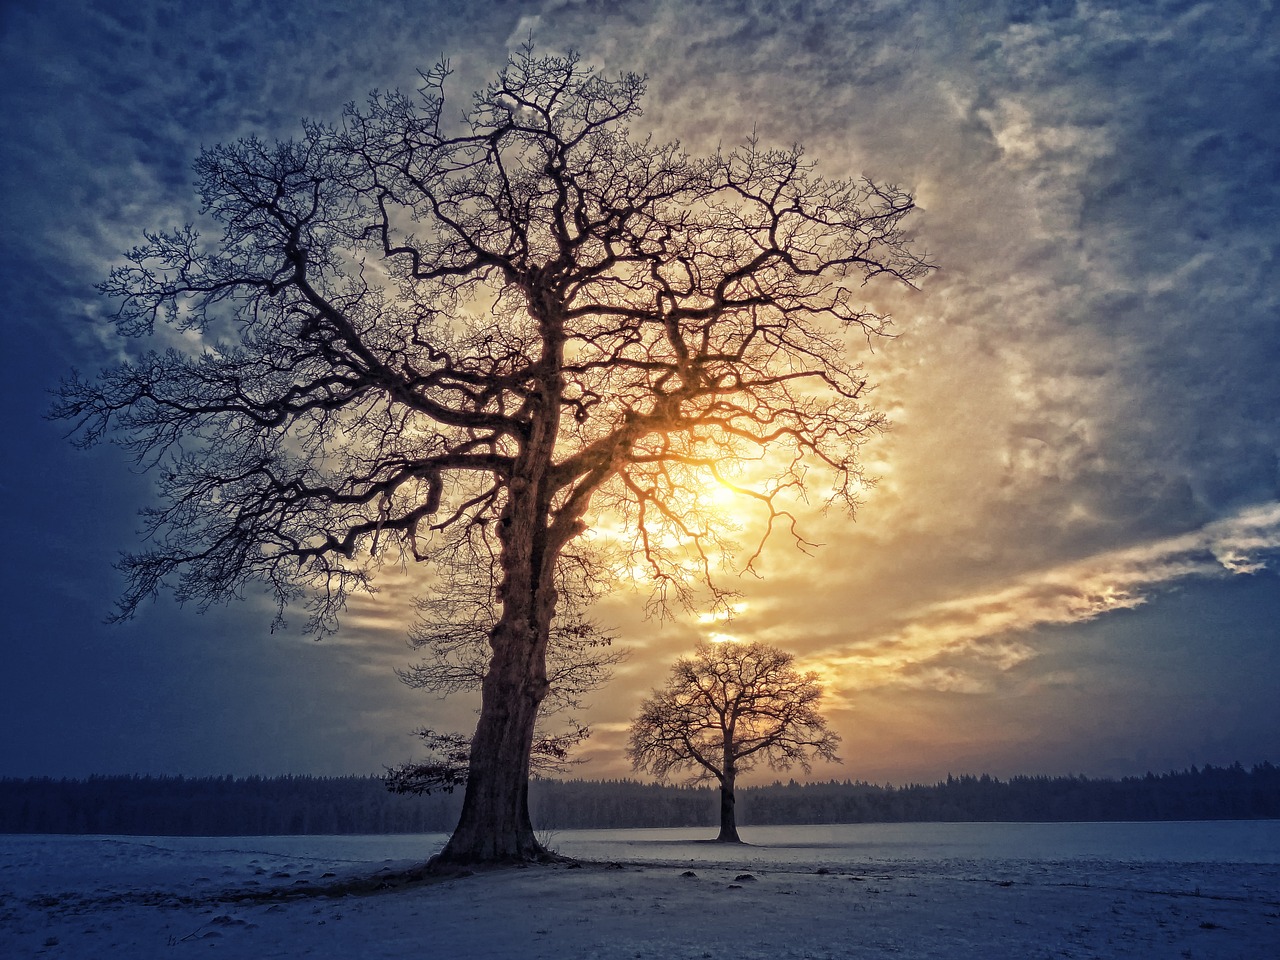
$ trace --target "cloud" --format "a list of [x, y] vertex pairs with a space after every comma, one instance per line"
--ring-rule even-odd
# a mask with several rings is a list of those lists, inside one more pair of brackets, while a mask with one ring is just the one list
[[1070, 626], [1139, 607], [1155, 592], [1194, 579], [1246, 576], [1274, 569], [1280, 558], [1280, 502], [1253, 507], [1189, 533], [1091, 556], [1079, 561], [1022, 575], [1002, 589], [935, 603], [915, 611], [898, 627], [845, 647], [835, 646], [810, 656], [846, 696], [858, 691], [883, 686], [977, 693], [992, 692], [1006, 674], [1038, 656], [1032, 635], [1038, 628]]
[[[296, 133], [299, 117], [334, 118], [341, 103], [377, 87], [413, 88], [416, 70], [447, 54], [457, 106], [534, 26], [540, 49], [576, 48], [607, 71], [639, 70], [651, 78], [643, 126], [700, 154], [757, 132], [767, 144], [805, 143], [825, 173], [897, 182], [917, 192], [919, 241], [943, 267], [916, 291], [873, 285], [864, 291], [874, 306], [894, 313], [901, 338], [864, 357], [897, 429], [865, 448], [870, 472], [880, 476], [856, 522], [806, 513], [804, 533], [826, 545], [807, 558], [779, 540], [760, 563], [766, 579], [741, 581], [748, 606], [730, 624], [645, 621], [642, 596], [620, 591], [601, 612], [638, 651], [597, 706], [603, 748], [616, 749], [620, 719], [686, 646], [710, 630], [777, 643], [830, 670], [845, 699], [876, 706], [856, 715], [881, 736], [885, 771], [920, 738], [944, 742], [965, 718], [955, 713], [923, 733], [900, 719], [954, 697], [974, 706], [1021, 690], [1075, 690], [1098, 670], [1079, 637], [1150, 615], [1164, 596], [1272, 577], [1276, 565], [1280, 387], [1280, 260], [1275, 255], [1280, 209], [1280, 127], [1274, 121], [1280, 62], [1274, 12], [1252, 1], [974, 5], [931, 0], [773, 4], [751, 0], [650, 0], [512, 5], [322, 0], [288, 12], [242, 0], [189, 6], [178, 16], [152, 0], [120, 6], [74, 0], [5, 10], [0, 109], [11, 121], [0, 171], [0, 242], [15, 350], [37, 343], [49, 356], [17, 356], [9, 383], [28, 409], [64, 368], [93, 370], [119, 352], [91, 286], [146, 227], [168, 227], [196, 216], [189, 163], [201, 146], [254, 131], [268, 138]], [[15, 636], [97, 635], [65, 611], [110, 607], [104, 571], [140, 498], [137, 479], [106, 457], [65, 465], [33, 431], [14, 441], [36, 466], [9, 478], [18, 541], [60, 546], [55, 561], [16, 560]], [[354, 598], [344, 633], [316, 648], [363, 684], [343, 706], [361, 731], [392, 728], [388, 763], [412, 745], [401, 732], [443, 711], [467, 713], [399, 686], [390, 671], [413, 657], [403, 644], [414, 584], [390, 571], [378, 596]], [[956, 739], [1013, 737], [994, 707]], [[1243, 652], [1266, 650], [1274, 637], [1257, 628], [1240, 640]], [[1207, 640], [1186, 662], [1212, 667], [1220, 656]], [[244, 610], [220, 620], [233, 633], [259, 613]], [[167, 681], [141, 663], [139, 689]], [[59, 531], [49, 516], [79, 516], [74, 532]], [[387, 704], [408, 704], [400, 721], [386, 715]], [[1153, 715], [1137, 738], [1168, 722]], [[1185, 613], [1207, 623], [1213, 605]]]

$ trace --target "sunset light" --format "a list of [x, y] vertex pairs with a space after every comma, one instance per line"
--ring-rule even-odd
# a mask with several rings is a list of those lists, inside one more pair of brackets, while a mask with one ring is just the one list
[[214, 946], [224, 955], [583, 957], [1263, 957], [1275, 946], [1280, 888], [1280, 256], [1280, 8], [1253, 0], [800, 3], [712, 0], [252, 3], [70, 0], [5, 4], [0, 17], [0, 244], [6, 341], [5, 650], [0, 710], [0, 956], [148, 957]]
[[[623, 730], [674, 663], [704, 642], [780, 648], [819, 676], [840, 754], [804, 777], [908, 785], [964, 774], [1123, 777], [1278, 761], [1280, 650], [1280, 423], [1275, 90], [1279, 85], [1275, 14], [1253, 2], [966, 5], [734, 4], [347, 4], [283, 11], [102, 3], [18, 4], [3, 16], [6, 182], [0, 288], [10, 309], [8, 662], [0, 686], [12, 736], [0, 751], [0, 776], [349, 774], [401, 767], [432, 743], [447, 756], [433, 771], [461, 790], [472, 741], [489, 744], [516, 810], [538, 744], [548, 777], [629, 779]], [[518, 848], [542, 849], [522, 820]]]

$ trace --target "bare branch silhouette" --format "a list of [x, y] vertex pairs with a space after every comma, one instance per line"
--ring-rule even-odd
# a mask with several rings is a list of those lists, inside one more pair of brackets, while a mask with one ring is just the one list
[[[853, 509], [861, 480], [858, 448], [884, 421], [863, 402], [867, 383], [845, 348], [848, 331], [877, 337], [888, 321], [855, 302], [858, 286], [880, 275], [908, 282], [928, 271], [902, 230], [913, 199], [899, 187], [820, 177], [799, 147], [771, 151], [754, 141], [701, 159], [630, 133], [646, 84], [634, 73], [607, 79], [572, 56], [538, 56], [527, 46], [473, 99], [460, 124], [445, 119], [446, 63], [424, 74], [418, 94], [376, 93], [334, 125], [306, 123], [299, 138], [270, 145], [253, 137], [207, 149], [195, 163], [203, 208], [224, 230], [208, 243], [192, 228], [150, 233], [101, 287], [119, 303], [116, 324], [125, 336], [146, 337], [161, 323], [192, 335], [193, 350], [150, 352], [90, 379], [69, 377], [55, 410], [86, 444], [110, 435], [157, 476], [158, 505], [144, 512], [147, 547], [122, 559], [127, 582], [118, 619], [163, 588], [201, 607], [239, 597], [254, 583], [266, 584], [279, 608], [302, 604], [316, 633], [334, 631], [351, 591], [366, 589], [383, 558], [432, 562], [465, 554], [461, 582], [444, 562], [436, 593], [451, 598], [491, 583], [478, 602], [498, 612], [486, 636], [481, 716], [472, 744], [463, 817], [443, 857], [454, 862], [542, 857], [523, 804], [538, 709], [553, 687], [547, 667], [566, 551], [612, 550], [653, 579], [655, 603], [692, 603], [697, 582], [724, 598], [716, 573], [736, 544], [704, 494], [718, 476], [764, 512], [766, 531], [787, 531], [803, 546], [786, 498], [827, 483], [826, 498]], [[602, 518], [625, 533], [606, 546]]]

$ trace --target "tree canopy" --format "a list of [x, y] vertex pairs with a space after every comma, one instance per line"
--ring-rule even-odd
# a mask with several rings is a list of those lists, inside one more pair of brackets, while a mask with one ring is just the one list
[[203, 608], [265, 583], [280, 611], [301, 603], [313, 632], [334, 631], [350, 592], [369, 588], [382, 561], [427, 563], [432, 596], [475, 604], [483, 613], [449, 630], [449, 617], [428, 619], [428, 643], [443, 651], [434, 664], [475, 664], [474, 642], [483, 643], [482, 712], [471, 747], [463, 818], [444, 857], [462, 861], [542, 856], [527, 817], [527, 778], [537, 713], [550, 688], [547, 660], [559, 604], [583, 604], [620, 571], [639, 571], [653, 583], [655, 601], [690, 600], [696, 582], [716, 588], [716, 566], [735, 546], [702, 491], [713, 481], [763, 511], [766, 532], [795, 526], [785, 498], [809, 489], [820, 466], [830, 501], [856, 505], [860, 445], [883, 421], [865, 402], [866, 380], [849, 354], [848, 337], [882, 334], [888, 319], [857, 304], [857, 287], [878, 275], [910, 282], [929, 268], [909, 247], [902, 222], [914, 205], [902, 188], [820, 176], [799, 147], [767, 150], [755, 141], [701, 158], [632, 132], [646, 82], [633, 73], [608, 78], [569, 56], [542, 56], [525, 47], [457, 118], [445, 107], [446, 63], [424, 74], [416, 95], [388, 91], [346, 108], [339, 123], [305, 122], [299, 137], [270, 144], [254, 136], [206, 149], [195, 163], [203, 214], [222, 234], [207, 242], [195, 227], [149, 232], [101, 287], [119, 303], [115, 326], [124, 337], [150, 339], [161, 325], [183, 335], [91, 379], [68, 377], [56, 409], [86, 445], [110, 435], [156, 476], [158, 504], [144, 511], [147, 548], [123, 556], [122, 620], [161, 588]]

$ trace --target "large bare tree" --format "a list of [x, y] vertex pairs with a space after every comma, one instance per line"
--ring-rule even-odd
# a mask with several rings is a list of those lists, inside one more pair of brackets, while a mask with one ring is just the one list
[[635, 768], [651, 772], [662, 781], [676, 771], [689, 770], [693, 781], [714, 779], [720, 786], [720, 819], [718, 842], [741, 842], [737, 831], [735, 793], [737, 777], [763, 762], [780, 771], [796, 765], [809, 772], [812, 755], [834, 762], [839, 740], [818, 711], [823, 692], [816, 673], [801, 673], [794, 668], [794, 655], [762, 643], [712, 642], [701, 641], [691, 656], [681, 658], [672, 666], [668, 684], [645, 700], [630, 729], [628, 755]]
[[239, 595], [254, 582], [266, 583], [280, 605], [305, 604], [313, 631], [333, 630], [349, 593], [366, 588], [379, 561], [451, 558], [433, 589], [444, 595], [483, 588], [489, 579], [446, 572], [492, 568], [494, 610], [462, 817], [441, 859], [458, 862], [542, 857], [527, 815], [527, 779], [536, 718], [549, 688], [547, 655], [564, 567], [606, 563], [629, 552], [654, 582], [656, 601], [686, 597], [694, 579], [710, 579], [729, 544], [700, 492], [717, 481], [759, 507], [769, 529], [792, 523], [784, 498], [812, 483], [810, 467], [825, 466], [832, 499], [853, 507], [859, 481], [858, 445], [882, 420], [864, 405], [865, 380], [848, 357], [847, 339], [882, 332], [885, 320], [858, 305], [857, 286], [879, 275], [909, 281], [928, 269], [901, 232], [912, 198], [899, 188], [818, 176], [799, 149], [765, 150], [756, 143], [699, 158], [630, 132], [646, 85], [639, 75], [604, 77], [572, 56], [541, 56], [525, 48], [453, 119], [445, 110], [446, 64], [424, 74], [417, 95], [376, 94], [334, 124], [306, 123], [299, 138], [270, 144], [253, 137], [205, 150], [195, 163], [204, 214], [221, 224], [221, 238], [206, 244], [193, 227], [149, 234], [102, 286], [119, 304], [116, 325], [125, 336], [146, 338], [162, 323], [187, 336], [89, 379], [66, 380], [56, 413], [73, 422], [84, 444], [111, 434], [158, 477], [159, 506], [145, 511], [148, 547], [122, 560], [127, 580], [120, 618], [162, 587], [201, 606]]

